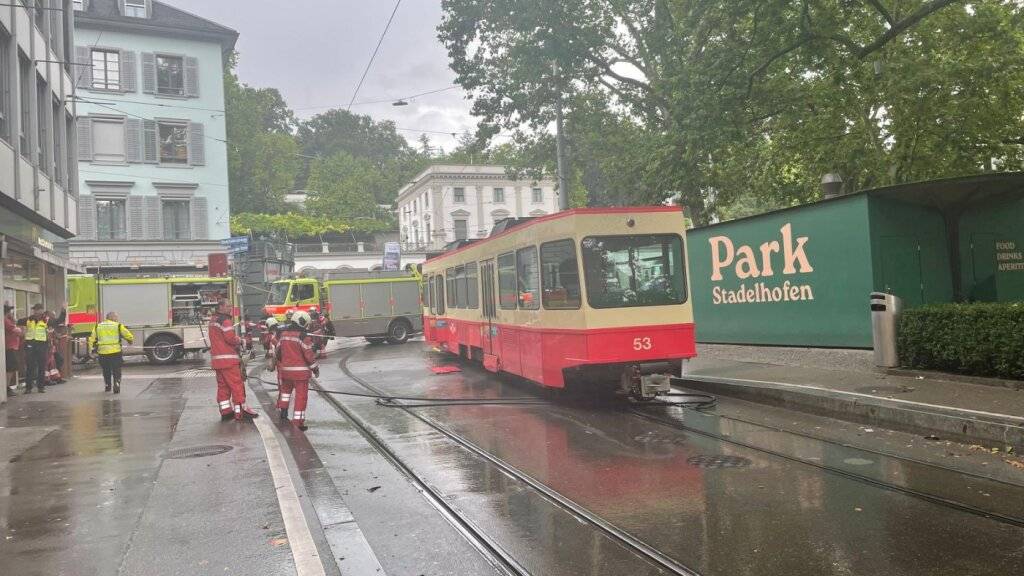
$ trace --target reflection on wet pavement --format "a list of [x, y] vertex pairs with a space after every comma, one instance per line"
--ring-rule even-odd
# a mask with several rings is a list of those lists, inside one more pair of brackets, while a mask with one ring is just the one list
[[[682, 563], [704, 574], [1014, 574], [1024, 570], [1024, 529], [1016, 525], [959, 510], [819, 468], [696, 433], [677, 430], [613, 408], [555, 403], [542, 406], [448, 406], [418, 409], [420, 413]], [[459, 497], [462, 509], [486, 509], [494, 529], [515, 528], [524, 548], [515, 555], [547, 555], [542, 573], [624, 573], [571, 535], [584, 531], [533, 512], [551, 508], [528, 504], [536, 495], [450, 442], [440, 442], [420, 424], [393, 413], [373, 421], [408, 444], [421, 446], [417, 459], [410, 461], [416, 469], [440, 468], [446, 472], [440, 481]], [[414, 347], [367, 348], [349, 363], [349, 368], [369, 383], [394, 393], [440, 397], [482, 397], [521, 396], [528, 388], [510, 384], [468, 366], [459, 374], [433, 375], [426, 370], [424, 356]], [[971, 485], [954, 473], [916, 466], [894, 458], [862, 458], [862, 453], [841, 446], [801, 438], [796, 446], [787, 433], [762, 431], [760, 441], [837, 468], [863, 467], [876, 478], [886, 478], [923, 491], [942, 492], [948, 479]], [[708, 415], [700, 423], [717, 436], [757, 432]], [[1021, 489], [1006, 487], [1003, 497], [1019, 499], [1007, 508], [1012, 512], [1020, 506]], [[563, 572], [562, 555], [569, 555], [581, 572]], [[572, 540], [571, 550], [560, 545]]]

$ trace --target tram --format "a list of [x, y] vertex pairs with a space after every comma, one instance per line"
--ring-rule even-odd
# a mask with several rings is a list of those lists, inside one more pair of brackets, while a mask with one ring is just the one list
[[696, 356], [693, 315], [686, 273], [685, 224], [681, 208], [660, 206], [573, 209], [546, 216], [501, 221], [489, 237], [464, 244], [427, 260], [423, 266], [424, 337], [441, 350], [481, 362], [488, 371], [512, 373], [550, 388], [589, 387], [620, 391], [645, 400], [669, 391], [670, 376], [679, 374], [682, 361]]

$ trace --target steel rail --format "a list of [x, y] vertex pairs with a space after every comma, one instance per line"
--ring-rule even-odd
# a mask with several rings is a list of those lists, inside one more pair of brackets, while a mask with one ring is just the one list
[[[417, 412], [398, 403], [388, 405], [400, 409], [446, 437], [464, 449], [493, 465], [508, 475], [522, 482], [580, 520], [596, 528], [615, 541], [656, 565], [674, 574], [685, 576], [701, 576], [698, 572], [686, 566], [626, 532], [618, 528], [529, 475], [523, 472], [441, 425]], [[348, 360], [358, 351], [351, 351], [340, 360], [340, 368], [352, 381], [375, 394], [382, 395], [386, 394], [353, 373], [348, 367]], [[348, 414], [349, 412], [331, 398], [333, 403]], [[400, 464], [403, 469], [408, 469], [404, 464]]]

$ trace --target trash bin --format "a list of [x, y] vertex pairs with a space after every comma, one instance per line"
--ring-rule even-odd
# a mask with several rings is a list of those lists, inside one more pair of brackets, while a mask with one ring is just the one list
[[870, 306], [872, 322], [872, 330], [875, 365], [881, 367], [897, 367], [899, 364], [897, 346], [897, 334], [902, 307], [901, 299], [891, 294], [879, 292], [873, 292], [870, 296]]

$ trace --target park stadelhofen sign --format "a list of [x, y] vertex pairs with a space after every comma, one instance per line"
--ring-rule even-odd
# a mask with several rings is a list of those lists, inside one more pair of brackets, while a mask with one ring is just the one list
[[781, 239], [774, 239], [763, 242], [756, 249], [750, 245], [742, 244], [737, 247], [730, 237], [723, 235], [713, 236], [708, 239], [711, 255], [711, 282], [722, 282], [728, 274], [741, 281], [737, 289], [728, 289], [715, 284], [712, 289], [712, 303], [716, 305], [723, 304], [751, 304], [814, 300], [813, 286], [789, 278], [814, 271], [805, 249], [809, 240], [807, 236], [794, 237], [791, 223], [787, 223], [779, 229]]

